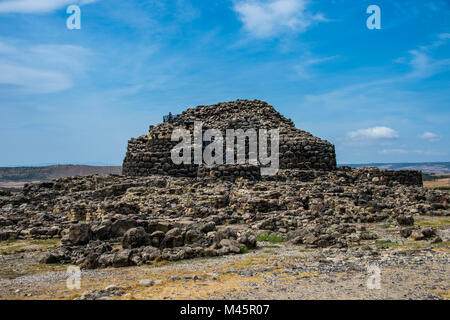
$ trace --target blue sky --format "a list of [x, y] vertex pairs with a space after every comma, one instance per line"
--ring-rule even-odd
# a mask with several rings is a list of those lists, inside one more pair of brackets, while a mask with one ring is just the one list
[[[300, 128], [335, 143], [338, 163], [450, 161], [450, 2], [445, 0], [425, 1], [346, 0], [324, 1], [288, 0], [175, 0], [171, 1], [67, 0], [0, 0], [0, 166], [34, 165], [60, 163], [120, 165], [126, 152], [127, 139], [147, 133], [149, 125], [159, 123], [164, 114], [180, 112], [186, 108], [242, 98], [264, 100], [273, 105]], [[81, 30], [68, 30], [66, 9], [71, 3], [81, 7]], [[373, 3], [381, 8], [381, 30], [368, 30], [366, 8]]]

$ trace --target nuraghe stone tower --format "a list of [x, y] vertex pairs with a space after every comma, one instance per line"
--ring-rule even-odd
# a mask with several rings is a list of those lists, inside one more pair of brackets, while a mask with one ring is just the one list
[[[134, 138], [129, 141], [126, 155], [123, 165], [123, 174], [130, 176], [147, 176], [155, 174], [194, 177], [201, 176], [206, 166], [200, 165], [175, 165], [171, 159], [171, 149], [180, 142], [171, 142], [171, 135], [174, 129], [179, 128], [189, 129], [192, 134], [195, 121], [202, 121], [204, 130], [210, 128], [219, 129], [225, 137], [225, 129], [256, 129], [279, 129], [279, 169], [292, 169], [330, 171], [336, 169], [336, 160], [334, 144], [316, 137], [307, 132], [297, 129], [291, 120], [284, 117], [271, 106], [265, 102], [257, 100], [239, 100], [231, 102], [220, 103], [209, 106], [200, 106], [188, 109], [181, 114], [172, 117], [163, 123], [156, 126], [150, 126], [149, 133], [138, 138]], [[239, 175], [245, 177], [254, 177], [258, 175], [258, 167], [246, 165], [237, 166], [227, 165], [218, 165], [222, 171], [232, 170], [239, 171]]]

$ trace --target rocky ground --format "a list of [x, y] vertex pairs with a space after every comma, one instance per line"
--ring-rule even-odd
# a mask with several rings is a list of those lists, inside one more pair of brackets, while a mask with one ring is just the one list
[[[38, 263], [38, 252], [33, 250], [45, 249], [48, 243], [27, 244], [27, 241], [2, 244], [2, 250], [12, 249], [10, 254], [0, 257], [0, 298], [5, 299], [280, 299], [450, 299], [450, 277], [449, 258], [450, 248], [448, 243], [432, 244], [426, 241], [403, 241], [396, 235], [395, 226], [387, 227], [382, 223], [367, 224], [368, 229], [387, 239], [390, 235], [393, 242], [374, 240], [366, 240], [358, 246], [343, 249], [329, 248], [312, 248], [284, 243], [258, 242], [258, 248], [247, 253], [208, 258], [200, 258], [175, 262], [160, 262], [152, 265], [94, 270], [82, 270], [80, 289], [66, 287], [71, 273], [66, 273], [67, 265], [43, 265]], [[449, 230], [450, 224], [447, 218], [420, 219], [419, 224], [433, 225], [442, 230]], [[379, 266], [380, 286], [371, 289], [366, 285], [375, 274], [371, 267]], [[11, 253], [17, 249], [20, 253]]]
[[[342, 168], [331, 172], [304, 172], [285, 170], [279, 173], [277, 179], [257, 180], [239, 178], [234, 181], [157, 176], [134, 178], [112, 175], [63, 178], [49, 182], [26, 185], [21, 193], [0, 196], [0, 297], [7, 298], [101, 299], [164, 298], [271, 298], [275, 299], [342, 298], [393, 298], [444, 299], [449, 297], [448, 255], [450, 234], [449, 192], [444, 190], [433, 190], [383, 179], [378, 170]], [[68, 290], [65, 286], [69, 264], [82, 269], [82, 286], [80, 290]], [[381, 289], [367, 289], [366, 282], [372, 271], [369, 267], [379, 266]]]

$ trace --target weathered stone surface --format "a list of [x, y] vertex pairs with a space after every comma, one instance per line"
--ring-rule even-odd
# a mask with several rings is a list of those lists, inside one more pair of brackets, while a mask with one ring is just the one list
[[411, 228], [402, 228], [401, 230], [400, 228], [400, 233], [402, 237], [406, 238], [410, 237], [413, 231], [413, 229]]
[[150, 246], [146, 247], [145, 247], [142, 252], [142, 258], [144, 262], [150, 262], [161, 256], [161, 250], [160, 250], [157, 248]]
[[48, 264], [53, 264], [58, 262], [58, 260], [56, 256], [50, 252], [45, 252], [47, 253], [43, 253], [39, 258], [39, 263]]
[[410, 226], [414, 225], [414, 218], [411, 216], [401, 215], [397, 217], [397, 221], [400, 226]]
[[170, 158], [170, 152], [177, 143], [171, 141], [171, 135], [174, 129], [179, 128], [189, 129], [192, 135], [194, 121], [202, 121], [204, 130], [211, 128], [220, 130], [225, 137], [225, 129], [241, 129], [245, 131], [249, 129], [280, 129], [280, 168], [287, 169], [303, 169], [332, 170], [336, 168], [335, 149], [333, 145], [306, 132], [295, 128], [293, 122], [279, 114], [273, 107], [262, 101], [237, 100], [208, 106], [202, 106], [188, 109], [181, 114], [174, 117], [172, 121], [163, 123], [157, 126], [151, 126], [148, 135], [129, 140], [128, 149], [123, 165], [123, 174], [133, 176], [146, 176], [154, 174], [162, 174], [191, 177], [199, 177], [203, 178], [210, 177], [234, 180], [240, 177], [251, 179], [260, 179], [260, 167], [245, 165], [199, 166], [191, 164], [175, 165]]
[[115, 253], [115, 254], [112, 261], [112, 266], [117, 268], [122, 267], [126, 267], [130, 265], [130, 261], [131, 251], [132, 250], [126, 249]]
[[138, 248], [147, 245], [149, 242], [150, 238], [143, 227], [139, 227], [137, 228], [133, 228], [128, 230], [125, 234], [122, 241], [122, 247], [126, 249]]
[[92, 237], [92, 232], [89, 224], [85, 223], [78, 223], [80, 224], [73, 225], [70, 227], [68, 237], [69, 241], [74, 245], [80, 245], [87, 244], [90, 240]]
[[137, 223], [135, 220], [131, 219], [121, 219], [112, 223], [111, 228], [111, 232], [113, 237], [120, 237], [122, 236], [130, 229], [137, 227]]

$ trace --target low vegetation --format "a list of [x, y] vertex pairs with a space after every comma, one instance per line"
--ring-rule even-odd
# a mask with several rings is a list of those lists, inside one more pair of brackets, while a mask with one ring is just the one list
[[436, 180], [448, 178], [448, 175], [442, 175], [428, 174], [422, 173], [422, 180], [425, 181], [436, 181]]
[[450, 218], [446, 217], [421, 218], [416, 218], [415, 223], [415, 225], [425, 227], [435, 227], [450, 226]]
[[260, 235], [255, 239], [259, 242], [266, 242], [277, 243], [281, 243], [286, 241], [284, 237], [272, 235], [264, 234]]
[[450, 189], [450, 175], [442, 175], [422, 174], [423, 182], [424, 187], [438, 190], [449, 191]]
[[245, 254], [249, 252], [248, 248], [245, 246], [239, 246], [240, 252], [240, 253]]
[[40, 240], [36, 239], [30, 240], [24, 240], [8, 239], [10, 240], [0, 241], [0, 255], [3, 253], [14, 253], [21, 250], [28, 249], [34, 251], [40, 250], [41, 249], [46, 250], [56, 248], [60, 243], [60, 239], [44, 239]]

